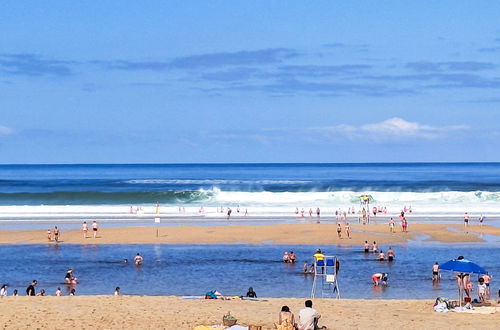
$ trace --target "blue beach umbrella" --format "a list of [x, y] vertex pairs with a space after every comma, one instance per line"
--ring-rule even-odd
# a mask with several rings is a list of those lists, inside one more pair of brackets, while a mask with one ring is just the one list
[[459, 280], [457, 282], [459, 293], [459, 303], [461, 307], [463, 297], [463, 290], [465, 286], [464, 278], [466, 274], [476, 273], [477, 274], [482, 274], [486, 273], [486, 270], [480, 266], [460, 256], [459, 258], [451, 260], [441, 265], [439, 265], [439, 269], [451, 271], [456, 272], [461, 274], [457, 276]]
[[486, 273], [486, 270], [480, 266], [466, 259], [453, 259], [441, 265], [439, 265], [439, 269], [443, 270], [447, 270], [462, 273], [471, 273], [482, 274]]

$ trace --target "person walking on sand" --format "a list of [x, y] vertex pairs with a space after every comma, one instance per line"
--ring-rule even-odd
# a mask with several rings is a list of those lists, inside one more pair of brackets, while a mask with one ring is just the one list
[[344, 227], [346, 235], [348, 239], [351, 239], [350, 235], [351, 229], [349, 223], [346, 223], [345, 227]]
[[390, 233], [394, 233], [395, 231], [395, 222], [391, 216], [389, 223]]
[[483, 225], [483, 224], [485, 217], [484, 218], [483, 214], [481, 214], [478, 220], [479, 220], [479, 224], [481, 228]]
[[339, 222], [337, 225], [337, 230], [338, 238], [341, 239], [342, 239], [341, 233], [342, 231], [341, 225]]
[[97, 237], [98, 225], [96, 221], [94, 220], [92, 224], [93, 236], [94, 240]]
[[58, 243], [59, 239], [60, 231], [57, 226], [55, 226], [53, 232], [55, 242]]
[[464, 230], [467, 234], [468, 232], [468, 226], [469, 220], [469, 216], [467, 212], [465, 212], [464, 217]]
[[87, 239], [85, 238], [87, 238], [88, 226], [86, 221], [84, 221], [82, 225], [83, 238]]
[[33, 280], [31, 284], [27, 287], [26, 291], [26, 295], [29, 296], [36, 296], [36, 291], [35, 287], [37, 284], [38, 283], [37, 280]]
[[322, 329], [318, 325], [318, 321], [321, 315], [318, 311], [313, 308], [312, 309], [313, 303], [311, 300], [305, 300], [305, 307], [299, 311], [299, 320], [298, 325], [300, 330], [311, 330]]

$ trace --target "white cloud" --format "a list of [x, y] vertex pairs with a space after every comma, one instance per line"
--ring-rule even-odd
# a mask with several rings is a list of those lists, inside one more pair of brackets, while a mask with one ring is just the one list
[[341, 135], [352, 139], [363, 138], [377, 139], [406, 138], [416, 138], [433, 139], [441, 137], [452, 131], [468, 129], [468, 126], [464, 125], [448, 126], [433, 126], [421, 124], [417, 122], [410, 122], [398, 117], [394, 117], [381, 122], [356, 126], [343, 124], [320, 128], [312, 128], [311, 130], [319, 133], [323, 133], [329, 135]]
[[0, 135], [9, 135], [13, 133], [14, 132], [11, 128], [3, 126], [0, 125]]

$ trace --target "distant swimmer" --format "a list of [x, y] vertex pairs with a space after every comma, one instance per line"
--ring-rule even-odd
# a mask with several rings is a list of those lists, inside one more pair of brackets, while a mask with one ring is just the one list
[[320, 216], [320, 210], [319, 206], [316, 210], [316, 214], [319, 219]]
[[135, 257], [134, 258], [135, 265], [140, 266], [138, 265], [142, 265], [143, 259], [143, 257], [139, 254], [141, 253], [137, 253]]

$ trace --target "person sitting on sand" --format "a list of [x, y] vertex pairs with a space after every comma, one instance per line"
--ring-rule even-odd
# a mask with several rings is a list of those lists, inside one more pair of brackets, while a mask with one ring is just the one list
[[120, 287], [116, 287], [114, 293], [115, 296], [121, 295], [121, 291]]
[[311, 300], [305, 300], [305, 308], [299, 311], [299, 320], [298, 325], [300, 330], [312, 330], [321, 329], [318, 326], [318, 321], [321, 315], [318, 311], [312, 308], [313, 304]]
[[45, 296], [45, 290], [43, 289], [41, 289], [39, 293], [36, 294], [36, 296]]
[[59, 286], [55, 292], [55, 296], [62, 296], [62, 292], [60, 287]]
[[134, 259], [135, 265], [138, 265], [136, 266], [142, 265], [143, 259], [143, 257], [139, 254], [141, 253], [137, 253]]
[[257, 294], [256, 293], [253, 289], [252, 287], [249, 287], [248, 291], [246, 295], [246, 297], [253, 298], [257, 298]]
[[75, 296], [76, 294], [76, 289], [74, 288], [72, 288], [69, 294], [71, 296]]
[[288, 306], [282, 306], [281, 310], [279, 314], [279, 320], [277, 324], [275, 324], [275, 328], [278, 330], [295, 330], [296, 328], [295, 320], [294, 319], [294, 315], [290, 310]]
[[378, 286], [380, 281], [381, 282], [382, 282], [381, 284], [386, 286], [387, 284], [388, 278], [388, 274], [386, 273], [376, 273], [372, 275], [372, 279], [374, 286]]

